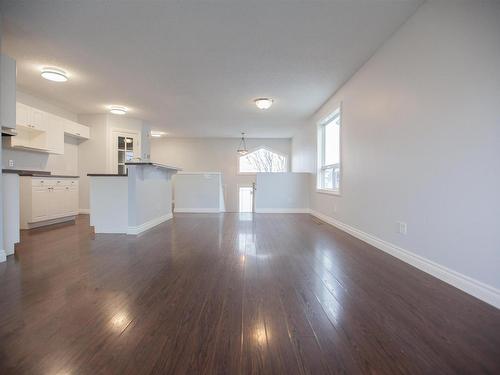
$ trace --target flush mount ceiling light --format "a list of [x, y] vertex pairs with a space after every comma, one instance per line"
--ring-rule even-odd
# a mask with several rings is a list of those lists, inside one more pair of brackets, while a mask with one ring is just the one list
[[109, 107], [110, 113], [120, 115], [125, 115], [127, 112], [127, 108], [123, 106], [118, 106], [114, 105]]
[[151, 134], [151, 137], [153, 137], [157, 138], [165, 136], [167, 133], [160, 131], [156, 131], [152, 130], [150, 134]]
[[254, 100], [255, 105], [260, 109], [262, 110], [266, 110], [270, 108], [273, 104], [273, 99], [271, 98], [258, 98]]
[[245, 140], [245, 133], [241, 133], [242, 135], [241, 140], [239, 146], [237, 150], [237, 153], [241, 155], [245, 155], [249, 152], [248, 151]]
[[51, 81], [58, 82], [65, 82], [68, 80], [68, 76], [66, 72], [58, 68], [52, 67], [43, 67], [41, 71], [41, 76], [46, 79]]

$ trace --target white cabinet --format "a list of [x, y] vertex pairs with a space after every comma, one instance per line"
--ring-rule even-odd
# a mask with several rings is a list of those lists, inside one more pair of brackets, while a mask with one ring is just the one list
[[33, 187], [31, 192], [32, 196], [31, 211], [31, 215], [30, 221], [34, 222], [47, 219], [48, 218], [49, 196], [50, 190], [48, 186], [46, 187]]
[[14, 148], [22, 148], [37, 151], [58, 154], [64, 154], [64, 138], [65, 134], [85, 140], [90, 138], [90, 131], [88, 127], [55, 115], [40, 110], [18, 102], [16, 104], [16, 119], [18, 135], [9, 139], [10, 146]]
[[30, 127], [31, 117], [31, 112], [30, 107], [22, 103], [17, 102], [16, 105], [16, 121], [17, 125], [21, 126]]
[[64, 221], [73, 220], [78, 213], [78, 179], [68, 178], [48, 177], [21, 177], [21, 229], [28, 229], [32, 228]]
[[81, 139], [89, 139], [90, 137], [90, 128], [88, 127], [72, 121], [66, 120], [64, 122], [64, 131], [67, 135], [75, 137]]
[[49, 114], [43, 111], [34, 108], [30, 108], [30, 116], [31, 114], [30, 124], [31, 128], [40, 131], [48, 131], [49, 121]]
[[16, 102], [16, 119], [17, 125], [40, 131], [47, 131], [47, 126], [48, 119], [47, 117], [48, 113], [34, 108], [29, 106], [22, 103]]
[[59, 154], [64, 154], [64, 126], [63, 119], [57, 116], [46, 113], [47, 119], [47, 148], [50, 153]]
[[16, 128], [16, 62], [17, 61], [1, 53], [0, 58], [0, 112], [0, 125], [9, 128]]
[[18, 102], [16, 105], [16, 110], [17, 136], [11, 137], [9, 139], [11, 147], [22, 148], [34, 150], [44, 151], [48, 152], [47, 131], [47, 127], [46, 123], [48, 119], [43, 112]]
[[16, 121], [17, 125], [29, 127], [31, 123], [31, 111], [30, 107], [25, 104], [17, 102], [16, 105]]

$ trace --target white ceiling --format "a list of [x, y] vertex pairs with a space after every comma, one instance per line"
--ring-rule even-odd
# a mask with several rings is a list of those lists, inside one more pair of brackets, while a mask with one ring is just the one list
[[[130, 0], [34, 0], [30, 1], [10, 0], [3, 2], [3, 50], [18, 61], [18, 84], [23, 91], [43, 97], [75, 113], [104, 113], [108, 104], [120, 104], [131, 108], [129, 116], [150, 121], [155, 129], [167, 131], [174, 136], [210, 136], [235, 137], [243, 130], [251, 137], [288, 137], [330, 97], [418, 7], [420, 0], [267, 1], [233, 0], [134, 1]], [[38, 70], [45, 65], [58, 66], [70, 72], [71, 80], [64, 84], [52, 83], [41, 78]], [[268, 111], [257, 110], [251, 99], [262, 96], [274, 97], [276, 104]]]

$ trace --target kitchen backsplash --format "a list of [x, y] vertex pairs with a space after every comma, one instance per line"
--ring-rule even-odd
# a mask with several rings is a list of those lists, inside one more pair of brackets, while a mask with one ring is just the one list
[[[65, 146], [64, 155], [59, 155], [7, 148], [6, 145], [5, 136], [2, 139], [2, 168], [7, 168], [50, 171], [54, 174], [59, 174], [78, 175], [78, 146], [76, 140], [68, 138], [65, 139]], [[13, 166], [9, 165], [9, 161], [13, 161]]]

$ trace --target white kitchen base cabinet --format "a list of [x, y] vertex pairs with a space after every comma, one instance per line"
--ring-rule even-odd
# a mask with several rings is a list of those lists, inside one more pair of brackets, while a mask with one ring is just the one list
[[78, 179], [74, 178], [58, 177], [25, 177], [23, 176], [20, 183], [21, 229], [28, 229], [57, 223], [67, 221], [74, 220], [78, 212]]

